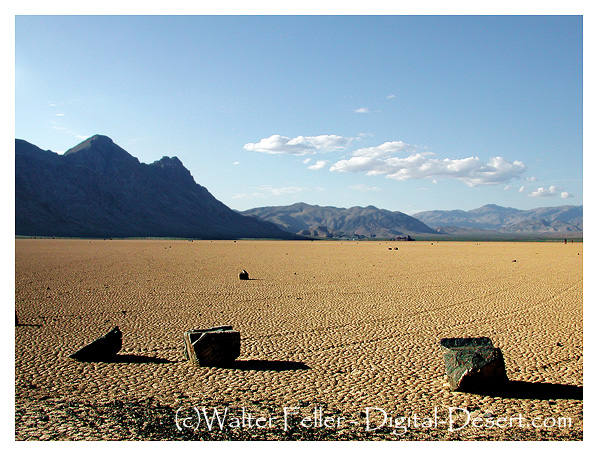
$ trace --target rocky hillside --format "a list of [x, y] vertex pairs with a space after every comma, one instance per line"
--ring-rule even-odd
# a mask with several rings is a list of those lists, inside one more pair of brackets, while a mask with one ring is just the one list
[[445, 211], [428, 211], [415, 214], [413, 216], [428, 225], [444, 232], [453, 234], [470, 232], [474, 229], [492, 231], [503, 233], [540, 233], [563, 232], [583, 232], [583, 206], [575, 206], [544, 207], [528, 210], [521, 210], [493, 205], [486, 205], [480, 208], [468, 211], [457, 210]]
[[95, 135], [61, 155], [50, 151], [45, 151], [23, 140], [15, 140], [15, 209], [16, 235], [75, 237], [171, 237], [217, 239], [252, 238], [299, 238], [281, 230], [271, 223], [240, 215], [213, 197], [207, 189], [197, 184], [190, 173], [176, 157], [165, 157], [149, 165], [142, 163], [105, 136]]
[[338, 208], [328, 206], [324, 207], [302, 203], [286, 206], [254, 208], [241, 213], [247, 216], [251, 216], [274, 223], [282, 229], [301, 235], [325, 238], [394, 238], [399, 236], [433, 234], [437, 232], [418, 220], [401, 212], [379, 209], [373, 206], [364, 207]]

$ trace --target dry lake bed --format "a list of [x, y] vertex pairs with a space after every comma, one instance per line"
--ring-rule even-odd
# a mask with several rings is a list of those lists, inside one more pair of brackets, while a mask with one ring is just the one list
[[[546, 242], [236, 241], [16, 239], [15, 304], [20, 325], [15, 327], [15, 440], [21, 440], [466, 440], [581, 440], [583, 427], [583, 243]], [[509, 382], [506, 388], [482, 394], [453, 392], [449, 389], [439, 342], [441, 338], [488, 336], [503, 353]], [[241, 355], [231, 368], [195, 367], [184, 356], [183, 333], [188, 330], [228, 324], [241, 333]], [[116, 326], [123, 332], [123, 348], [112, 362], [79, 362], [68, 355]], [[251, 280], [239, 281], [238, 273], [245, 268]]]

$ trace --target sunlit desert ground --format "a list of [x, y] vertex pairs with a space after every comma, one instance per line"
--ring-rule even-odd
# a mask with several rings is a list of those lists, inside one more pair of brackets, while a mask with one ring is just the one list
[[[583, 333], [583, 243], [312, 241], [62, 240], [17, 239], [16, 244], [16, 310], [21, 325], [15, 327], [15, 439], [20, 440], [251, 439], [404, 439], [413, 440], [582, 439]], [[439, 342], [440, 338], [487, 336], [503, 351], [511, 389], [485, 395], [449, 391]], [[184, 359], [183, 331], [227, 324], [241, 332], [241, 356], [232, 368], [196, 367]], [[111, 363], [83, 363], [68, 355], [118, 325], [123, 333], [122, 356]], [[247, 414], [272, 419], [269, 428], [226, 423], [222, 431], [210, 429], [196, 417], [194, 408], [228, 408], [229, 417]], [[335, 422], [300, 420], [312, 416], [333, 417]], [[246, 268], [252, 281], [240, 281], [237, 273]], [[409, 425], [406, 421], [391, 422], [397, 417], [413, 417]], [[448, 423], [450, 407], [455, 420], [451, 428]], [[285, 430], [284, 410], [292, 430]]]

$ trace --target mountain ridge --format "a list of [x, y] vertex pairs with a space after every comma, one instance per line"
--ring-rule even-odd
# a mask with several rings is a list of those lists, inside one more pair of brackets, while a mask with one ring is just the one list
[[62, 154], [44, 150], [24, 140], [15, 139], [15, 234], [27, 236], [105, 237], [170, 237], [216, 239], [263, 238], [296, 239], [301, 238], [280, 230], [272, 224], [240, 215], [219, 201], [204, 187], [196, 183], [191, 174], [176, 157], [164, 157], [150, 164], [142, 163], [106, 136], [94, 135]]
[[[283, 230], [288, 230], [294, 233], [321, 238], [395, 238], [408, 235], [421, 237], [428, 235], [470, 236], [495, 234], [550, 234], [583, 232], [582, 206], [567, 205], [555, 207], [541, 207], [530, 210], [522, 210], [490, 204], [469, 211], [459, 210], [436, 210], [416, 213], [410, 216], [401, 212], [380, 209], [372, 205], [365, 207], [338, 208], [333, 206], [310, 205], [302, 202], [289, 205], [261, 207], [246, 210], [239, 213], [272, 222]], [[422, 225], [415, 224], [414, 220]]]
[[164, 156], [150, 164], [142, 163], [106, 136], [94, 135], [61, 154], [42, 149], [24, 140], [15, 139], [15, 226], [17, 235], [35, 236], [112, 237], [167, 237], [223, 239], [242, 238], [277, 238], [281, 239], [330, 238], [394, 238], [410, 236], [474, 234], [478, 233], [543, 234], [583, 232], [583, 206], [568, 205], [522, 210], [490, 204], [471, 210], [437, 210], [420, 212], [410, 216], [402, 212], [380, 209], [374, 206], [341, 208], [315, 205], [300, 202], [290, 205], [253, 208], [245, 211], [234, 211], [219, 201], [204, 187], [196, 183], [190, 172], [177, 157]]
[[273, 223], [283, 229], [300, 235], [324, 238], [393, 238], [411, 235], [436, 234], [437, 232], [416, 219], [401, 212], [384, 210], [371, 205], [364, 207], [355, 206], [348, 208], [338, 208], [330, 206], [311, 205], [300, 202], [290, 205], [255, 208], [240, 212], [242, 214], [259, 218]]
[[437, 210], [420, 212], [412, 215], [416, 218], [429, 225], [447, 233], [459, 233], [459, 228], [463, 228], [465, 232], [474, 229], [504, 233], [546, 233], [583, 232], [583, 206], [566, 205], [551, 207], [541, 207], [525, 210], [495, 205], [483, 205], [485, 206], [468, 211], [458, 210]]

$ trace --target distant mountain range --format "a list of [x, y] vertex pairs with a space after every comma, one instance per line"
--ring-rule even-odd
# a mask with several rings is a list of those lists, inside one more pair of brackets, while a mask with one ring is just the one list
[[542, 207], [529, 210], [522, 210], [494, 205], [486, 205], [480, 208], [468, 211], [457, 210], [447, 211], [428, 211], [416, 213], [413, 216], [429, 226], [434, 227], [440, 232], [453, 234], [462, 233], [473, 233], [477, 231], [492, 231], [500, 233], [545, 233], [568, 232], [583, 232], [583, 206], [575, 206]]
[[95, 135], [61, 155], [50, 151], [45, 151], [23, 140], [15, 140], [15, 235], [74, 237], [169, 237], [215, 239], [258, 238], [298, 239], [298, 236], [281, 230], [271, 223], [240, 215], [213, 197], [207, 189], [197, 184], [177, 157], [165, 157], [149, 165], [142, 163], [105, 136]]
[[549, 208], [539, 208], [527, 211], [501, 207], [496, 205], [487, 205], [471, 211], [435, 211], [421, 212], [410, 216], [401, 212], [379, 209], [373, 206], [345, 208], [323, 207], [301, 203], [286, 206], [254, 208], [241, 213], [271, 222], [282, 229], [301, 235], [323, 238], [394, 238], [408, 235], [413, 236], [440, 235], [471, 235], [497, 233], [526, 234], [537, 234], [582, 232], [582, 206], [565, 206]]
[[397, 211], [393, 212], [372, 206], [364, 207], [339, 208], [327, 206], [309, 205], [302, 202], [287, 206], [268, 207], [256, 208], [241, 212], [244, 215], [254, 217], [271, 222], [280, 228], [299, 235], [324, 238], [394, 238], [399, 236], [433, 234], [437, 232], [413, 217]]
[[207, 189], [196, 183], [190, 173], [176, 157], [165, 157], [149, 165], [140, 162], [106, 136], [95, 135], [61, 155], [50, 151], [45, 151], [23, 140], [15, 140], [15, 235], [34, 236], [82, 237], [167, 237], [213, 239], [258, 238], [295, 239], [318, 238], [349, 238], [386, 239], [410, 236], [501, 234], [550, 234], [583, 232], [583, 206], [566, 206], [521, 210], [490, 205], [469, 211], [425, 211], [410, 216], [401, 212], [379, 209], [374, 206], [343, 208], [298, 203], [286, 206], [256, 208], [241, 212], [234, 211], [213, 197]]

